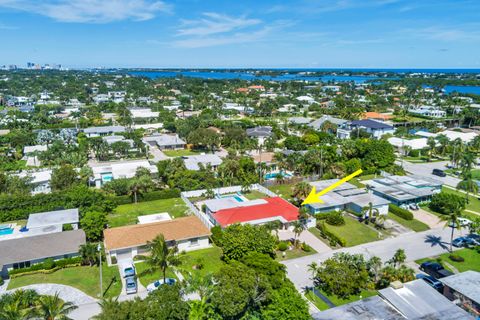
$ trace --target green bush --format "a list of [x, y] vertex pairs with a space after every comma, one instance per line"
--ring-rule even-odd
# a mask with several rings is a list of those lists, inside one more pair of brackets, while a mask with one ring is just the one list
[[338, 244], [344, 247], [346, 246], [346, 240], [336, 235], [327, 229], [326, 225], [323, 221], [319, 221], [318, 223], [317, 221], [317, 228], [318, 228], [320, 232], [322, 237], [328, 239], [330, 243], [331, 246], [334, 246]]
[[222, 242], [223, 232], [221, 227], [219, 226], [215, 226], [211, 228], [211, 234], [212, 232], [211, 239], [216, 245], [220, 247], [222, 246]]
[[113, 264], [117, 264], [117, 257], [116, 256], [112, 256], [111, 259], [111, 263]]
[[[175, 189], [169, 189], [154, 191], [145, 194], [141, 196], [138, 200], [138, 202], [143, 202], [157, 200], [165, 199], [176, 198], [180, 197], [180, 191], [181, 190], [173, 188]], [[131, 197], [127, 195], [123, 195], [125, 196], [118, 196], [114, 197], [114, 200], [115, 204], [120, 205], [125, 204], [129, 204], [133, 202]]]
[[313, 250], [311, 246], [310, 246], [304, 242], [303, 241], [301, 249], [305, 252], [311, 252]]
[[73, 230], [73, 228], [71, 224], [63, 224], [62, 229], [62, 231], [69, 231]]
[[44, 272], [51, 271], [55, 271], [67, 267], [72, 266], [76, 266], [81, 265], [82, 257], [73, 257], [71, 258], [67, 258], [55, 261], [52, 259], [47, 259], [41, 263], [35, 264], [30, 266], [30, 267], [18, 269], [14, 269], [9, 271], [9, 275], [24, 274], [30, 274], [42, 271]]
[[465, 209], [466, 201], [464, 197], [456, 194], [450, 193], [441, 192], [433, 195], [430, 203], [429, 204], [429, 208], [434, 211], [443, 214], [448, 214], [452, 212], [458, 208]]
[[282, 252], [287, 250], [289, 246], [287, 242], [286, 241], [283, 241], [279, 242], [279, 243], [277, 247], [279, 251], [283, 251]]
[[133, 257], [133, 261], [142, 261], [146, 259], [146, 256], [142, 255], [136, 255]]
[[449, 259], [456, 262], [464, 262], [465, 260], [464, 258], [456, 254], [451, 254], [450, 256], [449, 254]]
[[43, 264], [43, 268], [47, 270], [53, 269], [55, 267], [55, 263], [53, 259], [49, 258], [45, 260], [44, 260], [42, 264]]
[[327, 216], [326, 221], [329, 225], [338, 226], [345, 225], [345, 220], [341, 212], [334, 212], [332, 213], [331, 213]]
[[393, 204], [389, 204], [389, 211], [397, 216], [406, 220], [413, 220], [414, 218], [413, 214], [409, 211], [405, 209], [399, 207]]

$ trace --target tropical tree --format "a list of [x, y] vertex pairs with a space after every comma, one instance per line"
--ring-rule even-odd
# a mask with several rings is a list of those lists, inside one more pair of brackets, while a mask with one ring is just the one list
[[138, 202], [138, 197], [153, 187], [153, 182], [150, 176], [141, 176], [131, 179], [129, 186], [129, 193], [132, 198], [134, 200], [134, 204]]
[[120, 309], [120, 303], [117, 299], [111, 298], [103, 298], [102, 300], [98, 302], [98, 306], [99, 305], [101, 309], [101, 313], [100, 314], [93, 317], [93, 319], [100, 320], [107, 320], [114, 319], [118, 310]]
[[146, 257], [145, 264], [148, 267], [142, 272], [145, 274], [151, 274], [158, 270], [162, 272], [163, 276], [164, 282], [166, 278], [166, 272], [168, 268], [180, 265], [180, 261], [177, 255], [178, 251], [178, 247], [175, 245], [171, 247], [168, 246], [162, 233], [153, 240], [146, 243], [150, 250], [150, 255]]
[[93, 243], [87, 242], [86, 244], [80, 245], [79, 249], [79, 253], [82, 258], [83, 262], [89, 264], [89, 266], [92, 266], [98, 262], [98, 257], [97, 246]]
[[398, 249], [390, 260], [387, 261], [387, 264], [392, 264], [396, 269], [406, 261], [406, 254], [404, 249]]
[[369, 204], [367, 206], [363, 207], [361, 212], [365, 221], [371, 222], [375, 221], [376, 217], [380, 216], [380, 213], [378, 209], [373, 207], [373, 206], [372, 202], [369, 202]]
[[450, 227], [451, 229], [450, 250], [451, 253], [453, 250], [452, 244], [453, 240], [454, 233], [454, 229], [460, 230], [461, 229], [461, 225], [459, 220], [462, 216], [461, 211], [462, 213], [462, 207], [458, 205], [456, 205], [453, 210], [449, 213], [441, 216], [442, 220], [446, 221], [445, 226], [446, 227]]
[[469, 194], [471, 193], [475, 194], [478, 193], [479, 188], [477, 183], [476, 181], [472, 179], [472, 177], [471, 173], [465, 175], [464, 179], [457, 184], [456, 188], [462, 190], [464, 190], [466, 194], [466, 202], [469, 203]]
[[367, 268], [372, 276], [373, 276], [375, 282], [377, 282], [379, 278], [381, 269], [382, 267], [382, 260], [377, 256], [372, 256], [367, 262]]
[[432, 159], [434, 155], [436, 152], [436, 147], [437, 143], [434, 137], [429, 137], [427, 140], [427, 144], [429, 148], [429, 159]]
[[294, 221], [292, 225], [293, 225], [294, 239], [294, 244], [297, 248], [299, 243], [299, 242], [297, 239], [306, 228], [305, 224], [301, 221], [299, 220], [295, 221]]
[[40, 297], [39, 302], [38, 312], [41, 317], [46, 320], [68, 320], [70, 319], [67, 315], [77, 308], [72, 302], [66, 302], [59, 298], [58, 292], [53, 296], [48, 295]]
[[303, 201], [309, 194], [312, 188], [307, 182], [303, 181], [296, 184], [295, 185], [293, 189], [293, 197], [297, 198]]
[[318, 269], [319, 266], [315, 261], [311, 263], [306, 267], [308, 267], [308, 271], [312, 273], [312, 279], [315, 278], [316, 273]]

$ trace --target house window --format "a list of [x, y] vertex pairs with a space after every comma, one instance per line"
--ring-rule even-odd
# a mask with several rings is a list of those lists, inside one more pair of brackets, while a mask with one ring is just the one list
[[190, 242], [190, 246], [194, 246], [198, 245], [198, 238], [194, 238], [196, 239], [191, 239]]

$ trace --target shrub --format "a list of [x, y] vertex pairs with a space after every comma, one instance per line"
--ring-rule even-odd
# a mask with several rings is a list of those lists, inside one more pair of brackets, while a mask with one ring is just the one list
[[143, 255], [135, 255], [133, 258], [134, 261], [142, 261], [146, 259], [147, 258]]
[[393, 204], [389, 204], [389, 211], [393, 214], [397, 216], [406, 220], [413, 220], [414, 218], [413, 214], [409, 211], [405, 209], [399, 207]]
[[277, 247], [279, 251], [283, 251], [282, 252], [287, 250], [289, 246], [287, 242], [283, 241], [279, 242], [279, 243]]
[[117, 260], [116, 256], [112, 256], [111, 259], [111, 263], [113, 264], [117, 264]]
[[220, 247], [222, 246], [222, 242], [223, 232], [221, 227], [219, 226], [214, 226], [216, 227], [212, 227], [211, 230], [212, 236], [211, 234], [211, 239], [216, 245]]
[[55, 263], [53, 259], [49, 258], [49, 259], [44, 260], [43, 265], [43, 269], [49, 270], [54, 268], [55, 267]]
[[430, 203], [429, 204], [429, 208], [434, 211], [443, 214], [447, 214], [454, 211], [459, 207], [465, 210], [466, 201], [464, 197], [455, 194], [440, 192], [440, 193], [433, 195]]
[[464, 262], [465, 260], [464, 258], [456, 254], [451, 254], [450, 256], [449, 254], [449, 259], [456, 262]]
[[204, 268], [204, 259], [202, 258], [197, 258], [195, 262], [195, 265], [193, 266], [195, 270], [200, 270]]
[[311, 252], [313, 250], [311, 246], [310, 246], [304, 242], [303, 241], [301, 249], [305, 252]]
[[334, 213], [330, 213], [326, 219], [326, 222], [330, 225], [338, 226], [345, 225], [345, 220], [343, 216], [340, 212], [332, 212]]
[[60, 269], [73, 266], [77, 266], [81, 265], [82, 257], [74, 257], [72, 258], [67, 258], [55, 261], [52, 259], [46, 259], [44, 262], [32, 265], [30, 267], [18, 269], [10, 270], [8, 275], [25, 274], [30, 274], [38, 272], [49, 273], [56, 271]]
[[334, 245], [339, 244], [344, 247], [346, 246], [346, 240], [336, 235], [327, 229], [326, 225], [323, 221], [319, 221], [317, 224], [317, 228], [318, 228], [322, 236], [323, 237], [329, 240], [331, 246], [336, 246]]
[[69, 231], [73, 230], [73, 228], [71, 224], [63, 224], [62, 229], [62, 231]]

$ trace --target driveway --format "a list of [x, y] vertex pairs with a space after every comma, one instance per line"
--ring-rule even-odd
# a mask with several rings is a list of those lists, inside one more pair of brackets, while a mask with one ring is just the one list
[[[316, 254], [295, 259], [287, 260], [282, 262], [287, 268], [288, 275], [290, 279], [300, 291], [307, 287], [312, 286], [311, 274], [308, 270], [308, 265], [314, 262], [319, 263], [329, 258], [336, 252], [347, 252], [351, 254], [363, 254], [367, 259], [373, 256], [379, 256], [384, 262], [391, 258], [397, 249], [404, 249], [407, 257], [407, 262], [448, 252], [451, 228], [437, 228], [422, 232], [406, 234], [399, 237], [368, 243], [353, 247], [334, 250], [324, 253]], [[455, 230], [454, 237], [467, 233], [467, 231], [461, 231]]]
[[[451, 176], [441, 177], [432, 174], [432, 169], [439, 169], [443, 170], [447, 169], [446, 166], [450, 162], [446, 161], [435, 162], [421, 163], [412, 163], [404, 160], [403, 165], [404, 169], [412, 174], [428, 177], [443, 182], [443, 184], [451, 186], [456, 187], [460, 179]], [[399, 165], [400, 163], [398, 160], [397, 162]]]
[[30, 285], [6, 291], [6, 293], [12, 293], [17, 290], [21, 289], [26, 290], [31, 289], [35, 290], [38, 294], [43, 295], [54, 295], [58, 293], [60, 298], [65, 301], [71, 302], [76, 305], [91, 304], [93, 303], [96, 304], [97, 300], [81, 291], [77, 289], [70, 286], [58, 284], [47, 283], [38, 284]]
[[124, 269], [132, 265], [133, 265], [133, 261], [130, 257], [129, 259], [124, 259], [120, 260], [119, 259], [117, 264], [121, 278], [122, 286], [122, 290], [120, 296], [123, 296], [134, 297], [146, 292], [146, 288], [143, 286], [139, 280], [138, 275], [136, 280], [137, 284], [137, 294], [133, 294], [127, 295], [126, 290], [126, 284], [125, 280]]
[[411, 211], [413, 214], [415, 219], [420, 221], [428, 225], [431, 229], [444, 227], [443, 226], [445, 225], [445, 221], [443, 221], [437, 216], [421, 208], [417, 209], [419, 210]]

